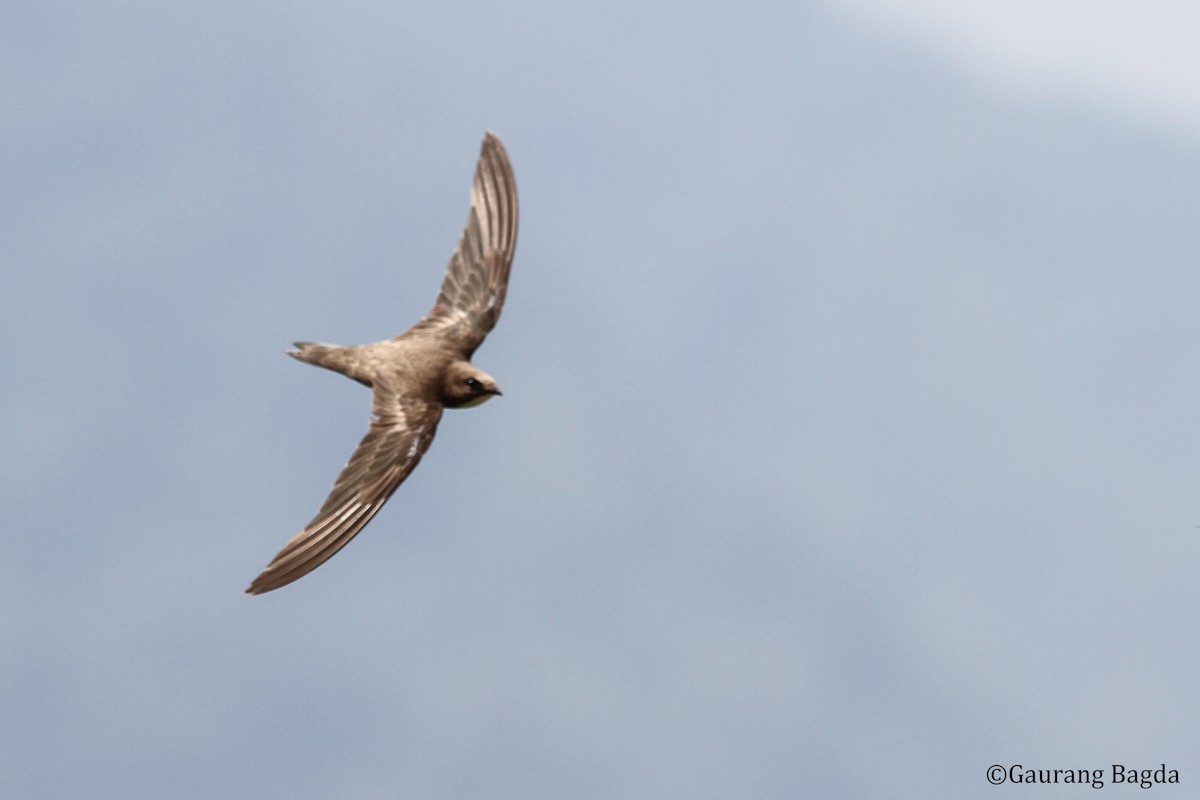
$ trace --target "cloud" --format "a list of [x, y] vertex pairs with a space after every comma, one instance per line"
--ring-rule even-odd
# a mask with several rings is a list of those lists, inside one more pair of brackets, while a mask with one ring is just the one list
[[1200, 26], [1200, 7], [1182, 0], [1152, 0], [1140, 3], [1087, 0], [1064, 0], [1054, 3], [1020, 0], [1004, 3], [964, 3], [951, 0], [836, 0], [831, 5], [872, 27], [936, 52], [998, 88], [1024, 93], [1040, 93], [1063, 97], [1073, 94], [1107, 106], [1115, 113], [1155, 124], [1182, 128], [1188, 137], [1200, 137], [1200, 85], [1193, 79], [1200, 67], [1200, 53], [1195, 46]]

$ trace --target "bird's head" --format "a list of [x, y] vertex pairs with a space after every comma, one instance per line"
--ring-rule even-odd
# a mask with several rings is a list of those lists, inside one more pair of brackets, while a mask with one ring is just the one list
[[476, 406], [495, 396], [500, 396], [501, 392], [492, 377], [465, 362], [460, 362], [451, 365], [447, 372], [442, 385], [442, 400], [447, 408], [463, 408]]

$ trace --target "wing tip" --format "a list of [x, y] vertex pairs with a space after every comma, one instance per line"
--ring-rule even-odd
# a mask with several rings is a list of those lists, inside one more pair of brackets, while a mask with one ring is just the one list
[[494, 154], [505, 162], [509, 161], [508, 160], [507, 152], [499, 136], [491, 130], [486, 130], [481, 146], [481, 158], [485, 157], [490, 153]]
[[266, 570], [254, 579], [248, 587], [244, 590], [243, 594], [253, 596], [264, 594], [280, 587], [286, 583], [280, 583], [264, 580], [270, 570]]

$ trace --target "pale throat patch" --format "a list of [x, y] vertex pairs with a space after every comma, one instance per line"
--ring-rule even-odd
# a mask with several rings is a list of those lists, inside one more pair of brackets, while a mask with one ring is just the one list
[[495, 396], [489, 392], [480, 395], [462, 404], [459, 408], [469, 408], [478, 406]]

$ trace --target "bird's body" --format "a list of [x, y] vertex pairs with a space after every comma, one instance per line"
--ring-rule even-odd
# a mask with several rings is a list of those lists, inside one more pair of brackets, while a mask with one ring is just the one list
[[265, 593], [298, 579], [329, 559], [365, 526], [417, 464], [431, 442], [444, 408], [474, 407], [500, 392], [494, 380], [469, 362], [472, 354], [495, 324], [503, 304], [516, 237], [517, 217], [516, 187], [507, 155], [497, 137], [486, 135], [476, 170], [467, 223], [448, 267], [435, 305], [421, 321], [393, 339], [347, 347], [300, 341], [289, 354], [301, 361], [342, 373], [372, 389], [372, 417], [370, 429], [335, 482], [332, 491], [312, 521], [285, 546], [246, 591], [251, 594]]

